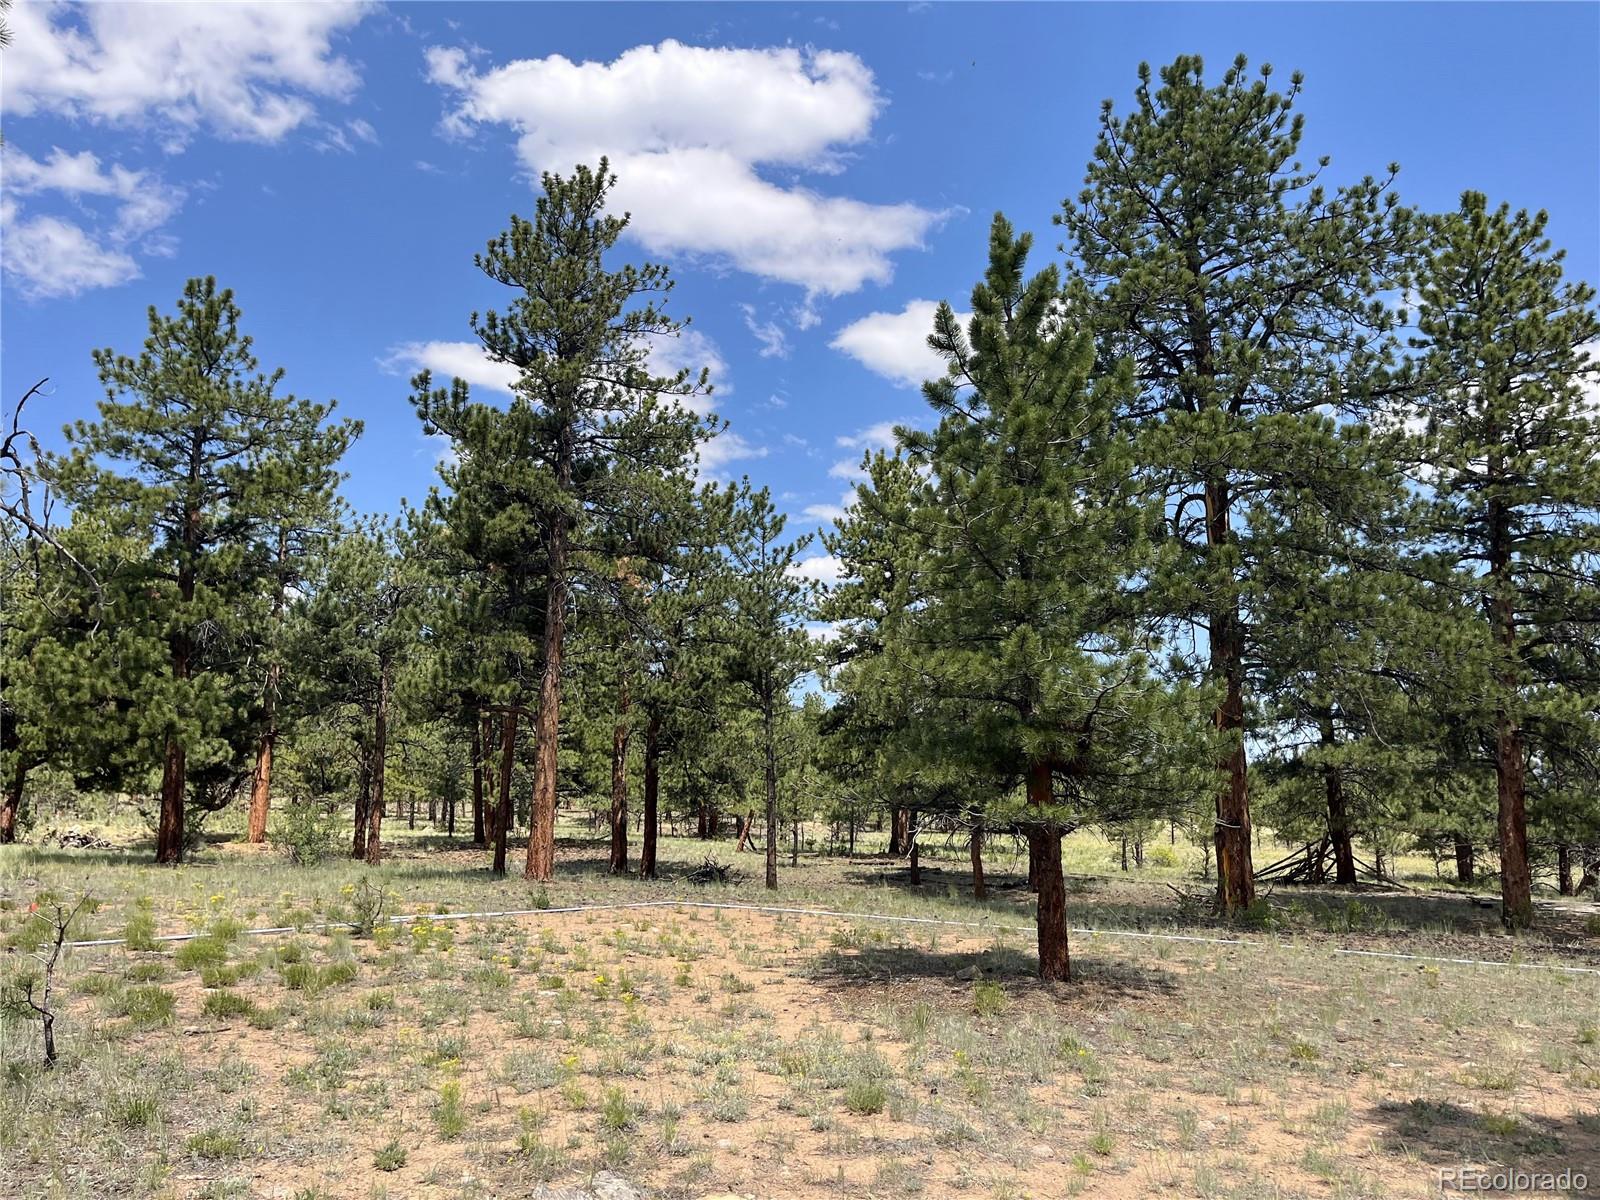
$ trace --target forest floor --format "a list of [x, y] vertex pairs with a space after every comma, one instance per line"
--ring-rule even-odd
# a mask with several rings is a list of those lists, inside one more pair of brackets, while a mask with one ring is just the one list
[[[16, 968], [39, 924], [29, 905], [91, 891], [101, 905], [77, 937], [130, 937], [133, 944], [74, 950], [60, 972], [59, 1065], [41, 1069], [37, 1025], [0, 1014], [0, 1179], [19, 1197], [686, 1197], [1292, 1197], [1439, 1196], [1442, 1170], [1473, 1168], [1587, 1176], [1587, 1194], [1600, 1194], [1600, 931], [1593, 904], [1546, 904], [1541, 933], [1508, 939], [1474, 897], [1440, 892], [1280, 888], [1250, 924], [1223, 926], [1178, 893], [1203, 891], [1199, 879], [1106, 872], [1104, 844], [1072, 846], [1072, 893], [1073, 944], [1075, 980], [1050, 987], [1035, 981], [1027, 894], [1012, 858], [991, 861], [991, 900], [971, 901], [960, 862], [933, 857], [914, 887], [900, 862], [802, 855], [775, 895], [761, 888], [759, 856], [711, 847], [741, 874], [733, 883], [696, 888], [683, 877], [708, 844], [666, 839], [661, 882], [608, 877], [603, 845], [569, 838], [548, 888], [489, 878], [483, 854], [398, 830], [394, 856], [377, 872], [345, 861], [298, 869], [273, 850], [213, 843], [178, 871], [147, 866], [147, 849], [3, 851], [0, 872], [0, 971]], [[387, 915], [416, 916], [365, 935], [320, 923], [358, 919], [381, 880]], [[923, 918], [926, 923], [698, 907], [706, 903], [766, 904]], [[429, 919], [486, 908], [536, 911], [496, 919]], [[1511, 964], [1490, 965], [1339, 953], [1349, 949]], [[658, 907], [562, 912], [561, 907], [645, 901]], [[189, 942], [151, 942], [156, 933], [201, 933]]]

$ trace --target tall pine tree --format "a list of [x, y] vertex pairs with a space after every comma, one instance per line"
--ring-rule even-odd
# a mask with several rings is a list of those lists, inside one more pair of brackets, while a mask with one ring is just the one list
[[1151, 592], [1152, 604], [1198, 632], [1208, 660], [1200, 670], [1219, 690], [1212, 722], [1224, 738], [1219, 755], [1215, 829], [1219, 905], [1229, 913], [1249, 906], [1254, 896], [1246, 751], [1254, 644], [1271, 632], [1250, 609], [1253, 580], [1274, 549], [1255, 535], [1245, 513], [1274, 490], [1298, 487], [1305, 463], [1329, 452], [1335, 425], [1321, 419], [1322, 406], [1349, 407], [1360, 398], [1346, 387], [1365, 378], [1391, 318], [1372, 296], [1388, 284], [1410, 239], [1410, 222], [1389, 188], [1394, 172], [1331, 190], [1319, 180], [1328, 160], [1306, 169], [1299, 160], [1303, 118], [1293, 111], [1302, 86], [1297, 74], [1285, 94], [1269, 88], [1270, 67], [1252, 81], [1242, 55], [1208, 88], [1199, 56], [1183, 56], [1161, 70], [1158, 84], [1142, 64], [1132, 112], [1118, 117], [1107, 100], [1084, 192], [1059, 215], [1079, 277], [1078, 301], [1086, 305], [1109, 353], [1133, 359], [1139, 387], [1122, 406], [1122, 417], [1143, 434], [1138, 457], [1143, 480], [1166, 503], [1175, 549]]
[[73, 453], [59, 473], [75, 506], [91, 510], [120, 507], [138, 516], [152, 548], [138, 630], [168, 648], [163, 671], [138, 679], [140, 736], [157, 745], [162, 774], [156, 849], [157, 862], [178, 862], [185, 854], [185, 814], [191, 784], [203, 788], [208, 809], [226, 801], [245, 776], [241, 760], [250, 752], [259, 682], [248, 672], [271, 612], [270, 561], [262, 539], [274, 521], [283, 519], [284, 479], [316, 474], [303, 461], [308, 452], [325, 465], [326, 449], [318, 438], [308, 450], [305, 434], [322, 428], [333, 407], [277, 393], [282, 371], [262, 375], [232, 294], [208, 278], [189, 280], [173, 316], [149, 311], [149, 337], [137, 358], [99, 350], [94, 358], [107, 391], [98, 422], [80, 422], [67, 430]]
[[587, 551], [604, 542], [604, 524], [659, 474], [685, 471], [697, 443], [711, 428], [680, 402], [704, 389], [705, 378], [691, 379], [686, 370], [665, 378], [649, 372], [648, 355], [655, 339], [675, 337], [682, 327], [661, 308], [672, 285], [665, 267], [657, 265], [609, 267], [606, 261], [629, 221], [604, 211], [615, 178], [603, 158], [596, 170], [580, 165], [570, 177], [546, 173], [533, 220], [517, 218], [475, 260], [487, 277], [516, 293], [505, 313], [473, 314], [472, 327], [490, 358], [518, 369], [513, 406], [529, 431], [520, 452], [538, 479], [533, 513], [540, 533], [536, 544], [546, 582], [531, 823], [525, 875], [545, 881], [553, 874], [562, 674], [568, 612]]
[[926, 467], [928, 478], [913, 507], [912, 571], [917, 605], [900, 605], [887, 630], [886, 653], [903, 674], [902, 697], [920, 696], [914, 718], [923, 754], [932, 764], [958, 762], [966, 774], [989, 778], [1000, 796], [1023, 789], [1023, 803], [1004, 814], [1027, 831], [1036, 882], [1039, 971], [1046, 981], [1070, 978], [1061, 838], [1083, 820], [1125, 819], [1164, 802], [1169, 776], [1185, 758], [1174, 732], [1172, 696], [1154, 676], [1149, 633], [1138, 621], [1128, 593], [1148, 565], [1151, 540], [1160, 525], [1160, 508], [1131, 494], [1127, 440], [1116, 436], [1112, 418], [1133, 384], [1125, 367], [1097, 375], [1093, 339], [1063, 320], [1056, 268], [1025, 274], [1030, 242], [998, 215], [991, 226], [989, 270], [972, 292], [973, 318], [964, 332], [947, 303], [940, 306], [929, 343], [948, 363], [947, 375], [923, 386], [940, 423], [931, 434], [901, 431], [913, 462]]
[[1413, 397], [1404, 412], [1416, 433], [1412, 458], [1417, 484], [1433, 501], [1418, 534], [1419, 549], [1438, 553], [1449, 568], [1447, 588], [1469, 602], [1451, 610], [1473, 613], [1479, 630], [1477, 653], [1465, 659], [1451, 689], [1455, 714], [1487, 749], [1497, 783], [1497, 816], [1503, 920], [1509, 929], [1533, 923], [1527, 821], [1529, 757], [1585, 739], [1600, 705], [1600, 683], [1592, 657], [1578, 649], [1600, 624], [1600, 415], [1596, 401], [1600, 328], [1591, 285], [1565, 279], [1561, 252], [1552, 252], [1544, 214], [1489, 207], [1483, 194], [1467, 192], [1457, 211], [1429, 219], [1427, 251], [1416, 285], [1414, 356], [1400, 375]]

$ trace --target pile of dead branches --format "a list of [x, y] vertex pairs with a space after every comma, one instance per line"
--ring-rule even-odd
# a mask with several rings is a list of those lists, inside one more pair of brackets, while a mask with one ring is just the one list
[[698, 885], [725, 884], [736, 881], [736, 874], [732, 867], [707, 856], [702, 863], [689, 871], [685, 877], [688, 882]]

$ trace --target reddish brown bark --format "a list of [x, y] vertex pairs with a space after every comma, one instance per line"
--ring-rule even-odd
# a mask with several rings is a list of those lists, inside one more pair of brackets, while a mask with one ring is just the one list
[[[567, 534], [564, 519], [554, 520], [549, 543], [549, 576], [537, 729], [537, 745], [525, 874], [528, 879], [547, 881], [553, 877], [555, 858], [555, 832], [561, 684], [567, 584], [566, 576]], [[560, 480], [562, 487], [569, 485], [570, 479]]]
[[988, 898], [982, 857], [983, 841], [983, 829], [981, 825], [975, 825], [972, 830], [970, 846], [973, 899], [982, 900]]
[[1454, 853], [1458, 882], [1471, 885], [1475, 882], [1475, 846], [1469, 839], [1458, 836], [1454, 840]]
[[[613, 735], [610, 825], [610, 870], [612, 874], [622, 874], [627, 872], [628, 826], [627, 757], [632, 725], [629, 720], [630, 698], [627, 678], [625, 673], [620, 680]], [[645, 875], [644, 864], [641, 858], [641, 875]]]
[[270, 803], [272, 767], [276, 734], [270, 730], [258, 740], [256, 762], [253, 776], [248, 819], [247, 836], [249, 842], [259, 844], [265, 842]]
[[[174, 730], [165, 738], [162, 788], [156, 842], [156, 862], [161, 863], [179, 863], [184, 858], [186, 786], [186, 749]], [[177, 571], [180, 622], [190, 613], [196, 591], [196, 563], [203, 545], [202, 514], [191, 492], [184, 511], [182, 542]], [[173, 678], [180, 682], [180, 693], [187, 691], [181, 685], [191, 678], [193, 644], [188, 630], [180, 625], [171, 640]], [[191, 488], [197, 488], [201, 477], [205, 430], [196, 428], [190, 437], [188, 477]]]
[[[1499, 683], [1504, 700], [1496, 718], [1496, 765], [1498, 789], [1497, 829], [1501, 863], [1502, 922], [1508, 930], [1526, 929], [1533, 925], [1532, 880], [1528, 854], [1525, 796], [1525, 752], [1520, 722], [1510, 708], [1519, 688], [1515, 606], [1511, 594], [1512, 537], [1509, 512], [1502, 501], [1489, 501], [1489, 570], [1492, 590], [1488, 610], [1502, 657]], [[1489, 474], [1498, 477], [1501, 467], [1498, 455], [1490, 455]]]
[[1563, 843], [1557, 846], [1557, 871], [1558, 891], [1561, 896], [1570, 896], [1574, 894], [1573, 885], [1571, 850], [1567, 844]]
[[1534, 920], [1527, 838], [1525, 803], [1524, 753], [1520, 727], [1514, 719], [1503, 716], [1497, 724], [1498, 830], [1501, 864], [1502, 922], [1508, 930], [1530, 928]]
[[30, 766], [19, 752], [10, 783], [0, 804], [0, 844], [11, 844], [15, 842], [17, 827], [20, 817], [26, 779]]
[[891, 827], [888, 854], [895, 857], [905, 854], [909, 849], [907, 839], [908, 826], [907, 822], [908, 810], [898, 807], [891, 809]]
[[643, 784], [642, 845], [640, 861], [640, 877], [647, 879], [656, 879], [658, 870], [657, 857], [659, 826], [659, 794], [660, 716], [652, 711], [646, 726], [643, 771]]
[[1038, 897], [1036, 904], [1036, 920], [1040, 978], [1046, 981], [1064, 981], [1070, 978], [1070, 959], [1060, 832], [1050, 821], [1049, 809], [1053, 801], [1053, 785], [1049, 763], [1036, 763], [1030, 768], [1027, 783], [1028, 804], [1039, 812], [1039, 823], [1030, 827], [1028, 834], [1032, 858], [1037, 865]]
[[[273, 662], [268, 665], [264, 690], [264, 731], [258, 742], [256, 766], [253, 776], [247, 828], [248, 841], [257, 845], [265, 841], [270, 806], [272, 763], [277, 734], [276, 721], [276, 705], [282, 670], [281, 663]], [[278, 584], [274, 596], [271, 616], [274, 624], [282, 619], [286, 588], [285, 578], [288, 559], [288, 532], [280, 527], [278, 535], [277, 556]]]
[[[1225, 694], [1214, 714], [1214, 723], [1228, 745], [1218, 764], [1220, 779], [1216, 802], [1215, 843], [1217, 860], [1219, 909], [1230, 914], [1247, 910], [1255, 900], [1248, 788], [1243, 691], [1244, 649], [1242, 623], [1236, 603], [1211, 616], [1211, 671], [1225, 681]], [[1221, 545], [1229, 539], [1227, 488], [1222, 485], [1207, 486], [1208, 539], [1212, 545]]]
[[[1353, 886], [1358, 882], [1344, 793], [1342, 772], [1336, 764], [1329, 762], [1322, 767], [1324, 778], [1328, 818], [1327, 823], [1329, 841], [1334, 851], [1336, 884]], [[1331, 714], [1322, 717], [1321, 742], [1326, 748], [1335, 745], [1336, 736]]]
[[374, 715], [371, 781], [371, 797], [368, 807], [368, 825], [365, 849], [365, 860], [370, 865], [379, 865], [382, 857], [381, 833], [385, 810], [386, 751], [391, 683], [389, 664], [380, 664], [378, 691]]
[[738, 830], [736, 848], [736, 852], [744, 851], [752, 833], [754, 816], [753, 811], [741, 818], [735, 818], [738, 822]]
[[162, 786], [156, 845], [156, 863], [177, 863], [183, 860], [186, 751], [175, 735], [168, 734], [165, 745]]

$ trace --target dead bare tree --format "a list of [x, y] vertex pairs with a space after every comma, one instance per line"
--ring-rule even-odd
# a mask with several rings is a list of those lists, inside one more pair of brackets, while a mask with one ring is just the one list
[[41, 478], [36, 464], [43, 458], [37, 438], [22, 425], [23, 410], [29, 400], [40, 394], [48, 381], [47, 377], [39, 380], [19, 400], [13, 412], [9, 429], [0, 443], [0, 511], [25, 531], [24, 543], [35, 556], [40, 545], [48, 545], [82, 574], [103, 606], [104, 596], [95, 573], [61, 543], [52, 531], [51, 520], [54, 498], [48, 484]]
[[79, 915], [91, 901], [91, 896], [85, 892], [70, 908], [59, 902], [52, 905], [52, 914], [49, 918], [53, 932], [53, 938], [47, 951], [36, 952], [34, 956], [42, 965], [42, 978], [29, 978], [23, 982], [23, 1000], [41, 1022], [43, 1039], [45, 1068], [53, 1068], [57, 1059], [54, 1032], [55, 1013], [51, 1003], [55, 973], [66, 945], [68, 932]]

